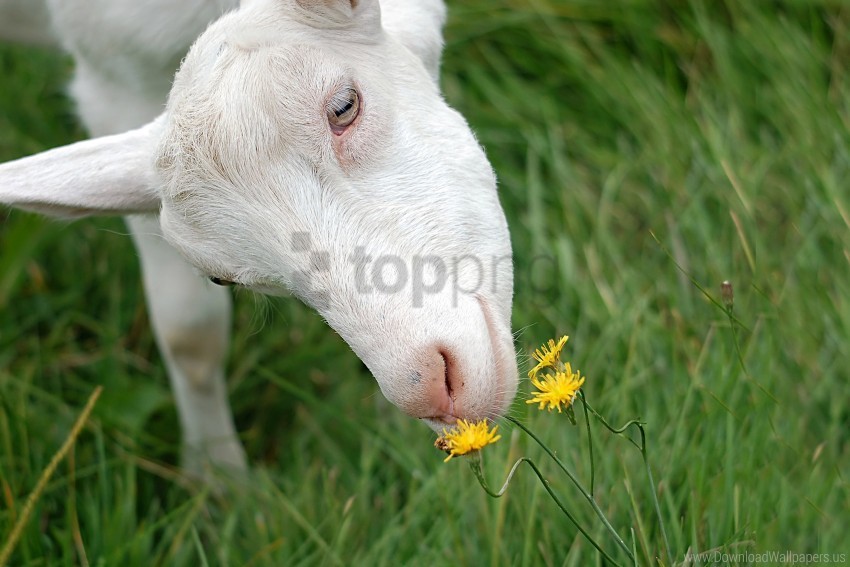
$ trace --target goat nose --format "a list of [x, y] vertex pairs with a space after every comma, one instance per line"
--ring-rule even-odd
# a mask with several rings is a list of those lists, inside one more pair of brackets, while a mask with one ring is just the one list
[[456, 418], [455, 399], [463, 385], [459, 375], [459, 367], [450, 351], [442, 346], [432, 346], [427, 349], [420, 369], [417, 373], [424, 391], [424, 395], [427, 407], [420, 417], [425, 418], [431, 418], [451, 424], [455, 422]]

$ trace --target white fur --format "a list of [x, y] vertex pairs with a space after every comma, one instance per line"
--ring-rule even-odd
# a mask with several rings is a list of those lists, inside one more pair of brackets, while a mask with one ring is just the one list
[[[227, 13], [200, 35], [178, 71], [163, 115], [141, 129], [70, 146], [0, 166], [0, 202], [56, 214], [139, 212], [161, 207], [158, 224], [150, 217], [129, 222], [141, 256], [154, 328], [176, 391], [187, 443], [220, 463], [242, 466], [244, 462], [224, 395], [221, 353], [228, 339], [229, 298], [192, 272], [176, 252], [200, 272], [267, 293], [292, 292], [319, 311], [368, 366], [388, 400], [437, 429], [456, 417], [479, 418], [501, 415], [515, 394], [517, 377], [510, 326], [512, 275], [510, 242], [492, 170], [464, 119], [444, 103], [437, 84], [444, 6], [439, 0], [282, 0], [244, 0], [241, 9]], [[160, 114], [171, 71], [191, 40], [218, 14], [236, 5], [232, 0], [136, 0], [49, 0], [54, 27], [78, 64], [73, 90], [85, 122], [96, 136], [134, 128]], [[446, 286], [423, 293], [410, 285], [393, 294], [362, 287], [359, 274], [381, 258], [405, 268], [411, 278], [442, 262], [448, 269]], [[341, 134], [331, 131], [326, 114], [326, 101], [351, 87], [358, 90], [363, 105], [357, 120]], [[295, 242], [307, 234], [310, 252]]]

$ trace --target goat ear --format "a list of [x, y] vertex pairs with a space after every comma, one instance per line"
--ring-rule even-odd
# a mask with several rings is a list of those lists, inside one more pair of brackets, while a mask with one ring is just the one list
[[332, 26], [356, 24], [365, 31], [376, 32], [381, 29], [380, 6], [378, 0], [296, 0], [300, 7], [317, 18], [316, 22], [319, 27], [323, 24]]
[[162, 120], [158, 119], [141, 128], [121, 134], [88, 140], [47, 151], [0, 165], [0, 203], [52, 216], [71, 218], [93, 215], [104, 215], [149, 212], [157, 212], [160, 206], [159, 185], [153, 163], [153, 155], [162, 127]]

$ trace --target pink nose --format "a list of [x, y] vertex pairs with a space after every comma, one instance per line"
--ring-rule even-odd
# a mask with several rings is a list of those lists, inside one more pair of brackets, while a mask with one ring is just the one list
[[449, 349], [435, 345], [428, 348], [420, 359], [420, 366], [416, 373], [415, 379], [422, 390], [422, 394], [416, 406], [411, 408], [410, 415], [419, 418], [428, 418], [449, 424], [455, 423], [457, 414], [455, 401], [462, 390], [464, 385], [460, 370], [460, 366]]

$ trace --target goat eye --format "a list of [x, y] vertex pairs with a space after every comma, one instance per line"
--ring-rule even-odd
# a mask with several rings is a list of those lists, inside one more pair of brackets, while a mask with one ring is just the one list
[[357, 91], [353, 87], [348, 87], [337, 92], [330, 100], [326, 109], [328, 121], [333, 132], [338, 135], [343, 133], [345, 129], [353, 123], [359, 114], [360, 108], [360, 97]]
[[214, 284], [221, 286], [231, 286], [235, 285], [235, 283], [231, 281], [212, 276], [210, 276], [208, 280]]

